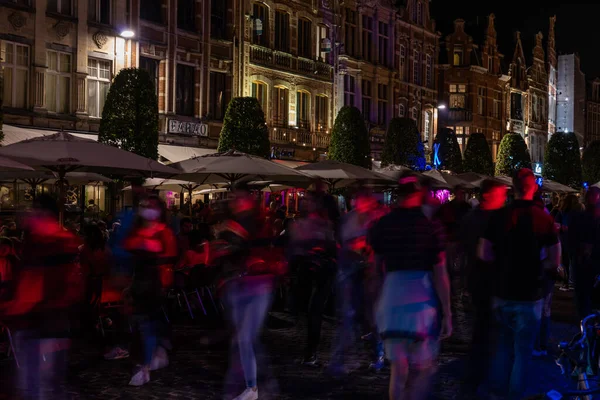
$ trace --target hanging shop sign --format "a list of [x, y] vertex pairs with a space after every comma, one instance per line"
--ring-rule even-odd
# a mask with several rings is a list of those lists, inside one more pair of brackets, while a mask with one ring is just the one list
[[197, 122], [183, 121], [178, 120], [174, 119], [168, 119], [168, 133], [189, 136], [209, 137], [208, 136], [209, 129], [208, 125]]

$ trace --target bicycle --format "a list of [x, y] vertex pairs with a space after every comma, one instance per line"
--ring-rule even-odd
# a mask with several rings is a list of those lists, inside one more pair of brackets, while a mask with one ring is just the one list
[[581, 322], [580, 327], [580, 331], [574, 336], [570, 342], [561, 342], [558, 347], [560, 351], [560, 355], [556, 360], [556, 364], [560, 367], [563, 375], [568, 376], [575, 380], [577, 385], [576, 390], [570, 391], [562, 391], [552, 390], [542, 395], [534, 396], [529, 400], [538, 399], [559, 400], [563, 399], [592, 400], [594, 394], [600, 394], [600, 387], [590, 388], [590, 381], [592, 376], [598, 376], [599, 371], [600, 341], [600, 312], [597, 312], [584, 318]]

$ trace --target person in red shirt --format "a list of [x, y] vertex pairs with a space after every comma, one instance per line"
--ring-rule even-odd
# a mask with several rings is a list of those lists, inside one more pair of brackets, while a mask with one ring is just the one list
[[10, 321], [14, 334], [18, 356], [21, 366], [18, 371], [17, 390], [20, 398], [39, 398], [44, 390], [58, 391], [58, 386], [46, 387], [49, 382], [60, 382], [64, 377], [70, 343], [70, 319], [75, 307], [83, 301], [83, 282], [77, 258], [79, 242], [75, 236], [61, 227], [58, 221], [58, 207], [55, 200], [51, 196], [42, 195], [35, 200], [34, 211], [25, 217], [24, 226], [26, 234], [23, 244], [22, 261], [20, 268], [14, 273], [13, 294], [9, 300], [0, 304], [0, 320]]
[[133, 254], [134, 262], [134, 277], [130, 290], [135, 324], [140, 334], [143, 347], [142, 359], [138, 369], [128, 384], [135, 386], [140, 386], [148, 382], [150, 378], [149, 372], [167, 366], [169, 362], [165, 347], [158, 344], [158, 328], [163, 289], [173, 285], [173, 266], [177, 259], [178, 254], [175, 236], [166, 223], [166, 206], [158, 197], [152, 196], [140, 202], [138, 219], [132, 231], [125, 240], [124, 247]]

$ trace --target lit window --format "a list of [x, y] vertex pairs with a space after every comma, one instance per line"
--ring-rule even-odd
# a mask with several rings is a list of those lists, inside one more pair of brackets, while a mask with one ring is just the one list
[[302, 91], [297, 91], [297, 127], [309, 129], [310, 127], [310, 93]]
[[252, 83], [252, 97], [256, 98], [261, 106], [266, 115], [267, 107], [267, 85], [262, 82], [256, 81]]
[[4, 71], [4, 96], [3, 100], [5, 106], [20, 108], [27, 108], [29, 81], [29, 48], [28, 46], [6, 41], [1, 41], [1, 54], [2, 64]]
[[88, 75], [87, 79], [88, 87], [88, 112], [89, 116], [101, 118], [102, 112], [110, 86], [111, 80], [111, 63], [108, 61], [93, 59], [88, 59]]
[[325, 96], [320, 95], [315, 97], [315, 119], [317, 131], [321, 132], [322, 131], [326, 131], [328, 128], [328, 120], [329, 98]]
[[48, 51], [47, 56], [48, 67], [46, 73], [46, 107], [48, 111], [59, 113], [70, 113], [71, 87], [71, 54], [52, 51]]

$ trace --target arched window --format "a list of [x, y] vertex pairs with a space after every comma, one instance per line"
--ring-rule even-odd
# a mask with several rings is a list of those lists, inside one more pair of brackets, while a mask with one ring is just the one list
[[256, 98], [260, 104], [262, 108], [264, 113], [267, 114], [267, 84], [263, 82], [259, 81], [253, 81], [252, 84], [252, 97]]
[[417, 108], [415, 107], [413, 107], [411, 111], [411, 118], [416, 122], [418, 118], [417, 112]]
[[405, 118], [405, 106], [402, 104], [400, 104], [399, 107], [399, 117], [403, 118], [404, 116]]

